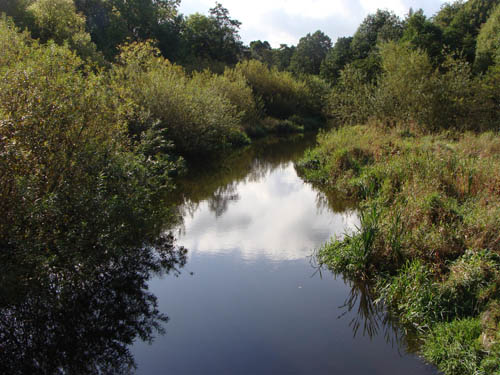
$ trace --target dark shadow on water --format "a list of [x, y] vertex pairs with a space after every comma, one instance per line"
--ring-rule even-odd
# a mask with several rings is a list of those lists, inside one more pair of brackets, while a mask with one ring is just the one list
[[393, 346], [399, 347], [404, 336], [402, 333], [391, 319], [383, 304], [373, 298], [371, 288], [366, 282], [358, 282], [346, 281], [351, 288], [349, 295], [343, 305], [339, 307], [343, 312], [338, 318], [342, 318], [348, 315], [350, 319], [349, 325], [353, 331], [354, 338], [359, 334], [372, 338], [376, 336], [383, 335], [385, 341]]
[[170, 272], [177, 275], [186, 261], [186, 250], [175, 246], [173, 236], [163, 235], [146, 248], [123, 249], [104, 263], [95, 264], [90, 258], [84, 263], [48, 271], [44, 274], [31, 275], [32, 280], [18, 280], [24, 285], [13, 293], [2, 287], [0, 303], [0, 374], [127, 374], [133, 372], [136, 365], [128, 347], [137, 339], [151, 341], [155, 334], [162, 334], [168, 318], [158, 310], [156, 297], [147, 290], [147, 282], [153, 274]]
[[[336, 319], [349, 319], [348, 325], [352, 330], [353, 338], [360, 336], [367, 337], [371, 340], [377, 337], [383, 337], [386, 343], [397, 349], [400, 354], [403, 355], [402, 350], [407, 353], [418, 353], [420, 344], [416, 337], [416, 332], [410, 327], [402, 327], [387, 309], [382, 300], [375, 296], [373, 285], [364, 280], [350, 280], [342, 275], [335, 275], [335, 278], [340, 277], [350, 287], [350, 291], [343, 304], [338, 307], [340, 312]], [[317, 264], [316, 255], [310, 256], [310, 264], [315, 270], [314, 274], [323, 277], [323, 273], [330, 273], [331, 271]]]

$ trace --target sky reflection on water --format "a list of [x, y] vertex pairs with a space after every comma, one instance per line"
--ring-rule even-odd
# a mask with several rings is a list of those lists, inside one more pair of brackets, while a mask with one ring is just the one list
[[237, 250], [243, 261], [250, 261], [263, 257], [271, 261], [277, 261], [302, 259], [310, 255], [315, 248], [334, 234], [340, 235], [347, 230], [353, 230], [358, 221], [356, 214], [352, 211], [340, 214], [336, 214], [316, 204], [317, 194], [311, 186], [298, 178], [292, 163], [277, 168], [259, 181], [245, 180], [238, 185], [238, 195], [229, 201], [230, 208], [219, 218], [206, 201], [201, 204], [195, 214], [185, 218], [183, 234], [180, 239], [180, 243], [190, 250], [192, 256], [197, 253], [218, 254], [231, 253]]
[[314, 250], [332, 237], [353, 230], [358, 221], [355, 211], [343, 202], [336, 202], [298, 178], [293, 162], [311, 142], [274, 144], [262, 150], [253, 149], [233, 160], [227, 169], [229, 175], [207, 173], [205, 178], [197, 177], [184, 185], [183, 190], [191, 193], [184, 196], [184, 222], [177, 231], [179, 243], [190, 250], [185, 273], [178, 278], [156, 278], [149, 283], [150, 289], [158, 298], [160, 311], [166, 312], [170, 318], [166, 335], [156, 339], [152, 346], [138, 342], [133, 349], [138, 365], [139, 374], [314, 374], [362, 375], [389, 374], [421, 375], [437, 373], [414, 355], [405, 353], [405, 340], [372, 302], [362, 286], [347, 282], [327, 271], [317, 272], [312, 263]]

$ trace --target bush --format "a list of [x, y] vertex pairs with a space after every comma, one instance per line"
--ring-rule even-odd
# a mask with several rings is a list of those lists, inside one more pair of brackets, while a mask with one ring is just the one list
[[261, 103], [256, 101], [251, 88], [242, 74], [230, 68], [226, 68], [223, 75], [213, 74], [207, 70], [200, 72], [196, 72], [192, 74], [193, 84], [213, 89], [221, 96], [226, 98], [234, 105], [241, 116], [242, 122], [245, 128], [253, 127], [259, 121], [261, 114]]
[[120, 105], [110, 93], [102, 77], [89, 70], [79, 58], [67, 48], [58, 46], [51, 42], [44, 46], [17, 32], [9, 23], [4, 20], [0, 22], [0, 46], [8, 45], [0, 60], [0, 175], [2, 182], [0, 189], [0, 235], [1, 261], [6, 267], [0, 284], [24, 283], [32, 279], [30, 275], [56, 275], [59, 269], [76, 266], [90, 259], [94, 262], [109, 260], [125, 248], [143, 246], [148, 236], [157, 235], [160, 228], [157, 221], [163, 218], [164, 209], [159, 210], [155, 205], [157, 195], [170, 186], [168, 176], [157, 180], [150, 162], [140, 155], [135, 154], [128, 144], [125, 121], [121, 116]]
[[342, 124], [360, 124], [365, 122], [373, 115], [374, 109], [374, 105], [373, 98], [375, 90], [375, 86], [368, 81], [367, 77], [362, 70], [358, 69], [352, 64], [348, 64], [341, 72], [337, 85], [335, 85], [327, 99], [326, 111], [327, 115], [334, 118]]
[[370, 81], [365, 73], [353, 64], [348, 64], [341, 73], [338, 83], [333, 89], [327, 101], [327, 113], [342, 123], [351, 124], [367, 123], [371, 118], [391, 128], [397, 124], [412, 127], [418, 127], [425, 131], [434, 131], [451, 128], [461, 130], [485, 130], [498, 127], [498, 74], [494, 69], [485, 77], [474, 78], [469, 63], [459, 57], [447, 56], [439, 69], [435, 69], [426, 52], [418, 49], [414, 50], [407, 45], [390, 42], [379, 45], [382, 73], [374, 84]]
[[189, 78], [181, 67], [172, 64], [159, 56], [159, 52], [148, 42], [143, 43], [135, 43], [123, 46], [116, 65], [112, 71], [112, 85], [116, 95], [129, 104], [127, 115], [131, 121], [131, 134], [140, 134], [158, 122], [157, 127], [165, 129], [169, 139], [173, 141], [177, 153], [190, 157], [210, 154], [227, 148], [236, 143], [248, 142], [240, 129], [242, 115], [226, 96], [221, 94], [219, 84], [213, 84], [212, 80], [208, 80], [205, 85], [200, 85], [202, 75], [194, 80]]
[[375, 110], [377, 119], [391, 123], [397, 123], [416, 124], [427, 129], [433, 130], [452, 127], [462, 129], [470, 129], [477, 128], [478, 116], [472, 116], [475, 106], [476, 85], [472, 78], [470, 66], [464, 61], [449, 56], [442, 66], [443, 72], [434, 69], [427, 53], [421, 50], [412, 50], [407, 46], [394, 43], [386, 43], [381, 46], [380, 51], [382, 62], [383, 73], [380, 78], [375, 101]]
[[295, 114], [301, 114], [307, 111], [308, 98], [310, 94], [306, 83], [293, 77], [291, 73], [287, 72], [281, 72], [274, 68], [270, 69], [264, 64], [256, 60], [251, 60], [238, 63], [234, 69], [237, 74], [242, 74], [252, 88], [254, 94], [257, 99], [262, 101], [266, 115], [282, 119], [286, 119]]

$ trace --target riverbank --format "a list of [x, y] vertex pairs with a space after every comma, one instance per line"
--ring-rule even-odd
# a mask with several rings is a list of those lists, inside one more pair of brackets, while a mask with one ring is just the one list
[[421, 354], [446, 374], [498, 374], [500, 352], [498, 326], [500, 319], [499, 289], [500, 283], [500, 241], [498, 229], [500, 225], [500, 137], [492, 131], [480, 134], [449, 132], [418, 134], [406, 128], [384, 128], [373, 125], [345, 127], [319, 135], [317, 147], [307, 152], [297, 166], [307, 180], [346, 197], [359, 199], [361, 224], [358, 231], [327, 243], [318, 252], [319, 262], [352, 279], [374, 280], [376, 294], [405, 325], [417, 331], [422, 341]]

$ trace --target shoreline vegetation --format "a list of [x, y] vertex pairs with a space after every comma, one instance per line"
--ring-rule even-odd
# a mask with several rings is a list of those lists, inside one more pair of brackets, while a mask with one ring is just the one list
[[436, 68], [425, 51], [391, 41], [379, 44], [380, 71], [375, 81], [366, 80], [354, 67], [348, 65], [340, 74], [338, 85], [333, 88], [326, 105], [343, 125], [319, 135], [316, 147], [307, 151], [297, 167], [304, 179], [348, 199], [355, 199], [359, 201], [360, 223], [358, 230], [326, 244], [317, 252], [318, 262], [352, 280], [369, 280], [374, 294], [403, 325], [417, 332], [421, 345], [420, 353], [445, 374], [500, 374], [500, 305], [499, 301], [500, 271], [500, 198], [499, 73], [498, 66], [492, 66], [483, 74], [474, 74], [472, 65], [462, 59], [446, 56]]
[[[445, 374], [500, 374], [500, 0], [474, 0], [446, 3], [433, 18], [411, 9], [404, 20], [384, 9], [366, 17], [353, 36], [340, 38], [334, 43], [320, 30], [302, 37], [297, 45], [272, 48], [267, 41], [253, 41], [246, 47], [239, 37], [240, 22], [231, 18], [227, 9], [217, 2], [207, 15], [196, 13], [186, 17], [178, 12], [180, 0], [15, 0], [0, 3], [0, 262], [3, 268], [0, 278], [0, 332], [8, 358], [0, 365], [3, 373], [54, 373], [66, 370], [82, 374], [134, 368], [134, 361], [127, 348], [136, 336], [149, 341], [167, 319], [157, 309], [156, 297], [147, 292], [147, 282], [152, 272], [179, 273], [186, 260], [187, 250], [176, 246], [174, 236], [164, 234], [176, 221], [176, 208], [165, 199], [176, 187], [175, 181], [194, 161], [206, 161], [269, 134], [301, 133], [334, 124], [333, 129], [320, 131], [317, 147], [308, 150], [296, 167], [305, 179], [341, 197], [359, 202], [360, 229], [324, 245], [318, 252], [318, 261], [351, 280], [368, 280], [376, 296], [403, 325], [416, 332], [421, 342], [421, 354]], [[84, 319], [65, 325], [55, 321], [59, 311], [78, 311], [100, 283], [103, 299], [93, 301], [127, 324], [110, 334], [103, 328], [100, 345], [88, 353], [83, 339], [81, 347], [69, 352], [61, 337], [85, 337], [89, 343], [96, 338], [86, 331]], [[131, 299], [138, 310], [117, 310], [112, 306], [126, 306]], [[25, 324], [36, 311], [42, 320], [35, 325]], [[132, 286], [113, 290], [125, 280]]]

